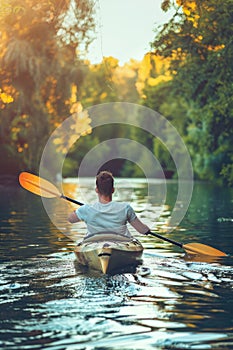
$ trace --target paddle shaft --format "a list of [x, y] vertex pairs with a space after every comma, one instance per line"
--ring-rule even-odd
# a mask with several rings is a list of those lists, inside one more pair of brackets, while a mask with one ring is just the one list
[[83, 203], [82, 203], [73, 199], [63, 195], [62, 193], [60, 196], [60, 198], [61, 198], [69, 201], [76, 204], [81, 206], [85, 204]]
[[[192, 245], [185, 245], [179, 242], [173, 240], [169, 238], [163, 236], [159, 234], [150, 231], [150, 230], [145, 234], [147, 235], [151, 235], [158, 238], [168, 242], [177, 246], [183, 249], [189, 251], [187, 252], [196, 253], [194, 254], [200, 253], [200, 250], [196, 248], [191, 246]], [[65, 196], [63, 194], [59, 197], [69, 201], [79, 205], [84, 205], [84, 204], [75, 200]], [[205, 246], [207, 247], [205, 248], [211, 248], [209, 247]], [[225, 253], [222, 254], [226, 255]]]
[[[26, 189], [35, 194], [39, 195], [43, 197], [50, 198], [56, 197], [64, 199], [78, 205], [82, 206], [84, 204], [78, 201], [68, 197], [59, 192], [56, 186], [55, 186], [47, 180], [40, 178], [37, 176], [26, 172], [22, 172], [19, 176], [19, 181], [22, 187]], [[159, 234], [149, 231], [145, 234], [151, 235], [175, 245], [189, 252], [194, 253], [203, 254], [213, 256], [225, 256], [228, 255], [214, 248], [200, 243], [196, 243], [184, 244], [175, 241], [169, 238], [167, 238]]]
[[149, 231], [147, 234], [151, 235], [163, 240], [178, 246], [181, 248], [183, 247], [183, 244], [179, 242], [177, 242], [171, 239], [165, 237], [153, 232]]
[[[156, 233], [154, 233], [150, 231], [149, 230], [147, 234], [151, 235], [168, 242], [178, 246], [181, 248], [183, 247], [183, 244], [179, 242], [177, 242], [173, 240], [160, 235]], [[63, 194], [59, 197], [65, 199], [76, 204], [80, 205], [84, 205], [84, 203], [79, 202], [75, 200], [65, 196]]]
[[[173, 240], [160, 235], [156, 233], [154, 233], [150, 231], [149, 230], [147, 234], [151, 235], [163, 240], [180, 247], [181, 249], [183, 246], [183, 244], [179, 242]], [[59, 197], [69, 201], [79, 205], [81, 206], [85, 204], [80, 202], [63, 195], [63, 194]]]
[[[147, 232], [149, 233], [145, 233], [151, 235], [163, 240], [180, 247], [181, 249], [183, 246], [183, 244], [179, 242], [173, 240], [160, 235], [160, 234], [155, 233], [150, 231]], [[64, 196], [63, 194], [59, 197], [69, 201], [79, 205], [81, 206], [85, 204], [80, 202], [79, 202], [66, 196]]]

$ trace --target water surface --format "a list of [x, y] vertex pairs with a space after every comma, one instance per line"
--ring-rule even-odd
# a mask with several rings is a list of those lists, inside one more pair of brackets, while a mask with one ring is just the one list
[[[40, 198], [15, 186], [1, 188], [1, 232], [0, 329], [0, 348], [8, 350], [33, 349], [69, 350], [84, 349], [233, 349], [232, 256], [233, 252], [232, 243], [233, 207], [231, 190], [213, 186], [209, 184], [196, 183], [188, 212], [177, 229], [169, 233], [169, 237], [182, 243], [199, 242], [213, 246], [228, 253], [228, 257], [210, 262], [198, 260], [188, 259], [180, 248], [153, 237], [144, 237], [136, 235], [144, 245], [143, 265], [150, 274], [139, 277], [139, 283], [130, 274], [111, 276], [97, 276], [84, 272], [76, 265], [73, 250], [76, 239], [80, 239], [85, 233], [85, 226], [78, 224], [71, 226], [66, 221], [67, 212], [72, 209], [65, 201], [54, 199], [48, 201], [59, 230], [49, 219]], [[131, 179], [132, 187], [119, 183], [117, 197], [121, 199], [129, 199], [142, 219], [152, 221], [157, 214], [159, 203], [156, 193], [159, 193], [159, 183], [154, 184], [154, 198], [150, 198], [151, 207], [146, 196], [146, 185], [141, 181]], [[177, 184], [171, 181], [167, 188], [167, 197], [163, 207], [163, 213], [155, 221], [154, 229], [164, 235], [166, 224], [176, 198]], [[78, 198], [80, 189], [86, 201], [94, 201], [93, 183], [86, 181], [78, 191], [75, 183], [65, 184], [66, 194]]]

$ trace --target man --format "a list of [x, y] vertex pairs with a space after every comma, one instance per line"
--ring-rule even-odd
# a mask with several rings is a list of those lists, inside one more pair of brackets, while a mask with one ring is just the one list
[[125, 235], [129, 237], [131, 236], [126, 224], [129, 223], [140, 233], [144, 234], [149, 231], [149, 227], [141, 222], [137, 217], [132, 207], [127, 202], [116, 202], [112, 201], [112, 195], [114, 192], [114, 180], [112, 174], [107, 171], [101, 171], [96, 178], [96, 191], [99, 201], [91, 205], [86, 204], [80, 207], [69, 215], [68, 220], [72, 223], [83, 221], [87, 224], [87, 235], [93, 234], [97, 234], [101, 232], [113, 232]]

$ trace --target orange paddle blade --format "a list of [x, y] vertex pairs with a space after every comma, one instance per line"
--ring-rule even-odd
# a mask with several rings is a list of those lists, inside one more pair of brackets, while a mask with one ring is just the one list
[[58, 189], [53, 184], [48, 181], [37, 176], [26, 172], [22, 172], [19, 176], [19, 182], [22, 187], [31, 192], [40, 196], [48, 198], [61, 197], [61, 195]]
[[204, 244], [200, 243], [189, 243], [191, 244], [186, 244], [181, 247], [186, 250], [188, 253], [193, 254], [199, 254], [212, 256], [219, 257], [227, 256], [227, 254], [219, 250]]

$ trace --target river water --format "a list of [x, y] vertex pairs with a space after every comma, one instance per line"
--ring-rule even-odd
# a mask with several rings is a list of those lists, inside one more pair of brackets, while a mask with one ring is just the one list
[[[97, 276], [81, 270], [75, 263], [74, 249], [75, 241], [81, 238], [85, 232], [83, 224], [68, 225], [66, 221], [67, 211], [72, 209], [61, 199], [48, 199], [53, 217], [58, 219], [55, 226], [49, 218], [40, 198], [14, 185], [2, 187], [0, 203], [1, 217], [1, 232], [0, 329], [0, 346], [1, 350], [40, 349], [61, 350], [100, 349], [233, 349], [233, 305], [232, 301], [233, 273], [232, 269], [233, 261], [232, 233], [233, 223], [233, 190], [202, 183], [195, 183], [192, 199], [187, 214], [177, 229], [167, 234], [163, 231], [175, 200], [177, 186], [176, 182], [168, 182], [166, 200], [159, 218], [155, 219], [159, 204], [150, 198], [152, 205], [148, 207], [146, 195], [146, 184], [139, 180], [130, 180], [131, 188], [123, 182], [116, 196], [129, 198], [142, 220], [154, 221], [154, 228], [161, 234], [183, 243], [200, 242], [213, 246], [230, 255], [219, 260], [189, 259], [180, 248], [153, 237], [136, 235], [144, 245], [143, 266], [148, 274], [140, 276], [137, 282], [131, 274], [111, 276]], [[81, 186], [85, 200], [90, 201], [95, 199], [92, 183], [87, 180]], [[67, 195], [78, 198], [77, 183], [67, 180], [64, 186]], [[155, 183], [155, 199], [160, 185]]]

